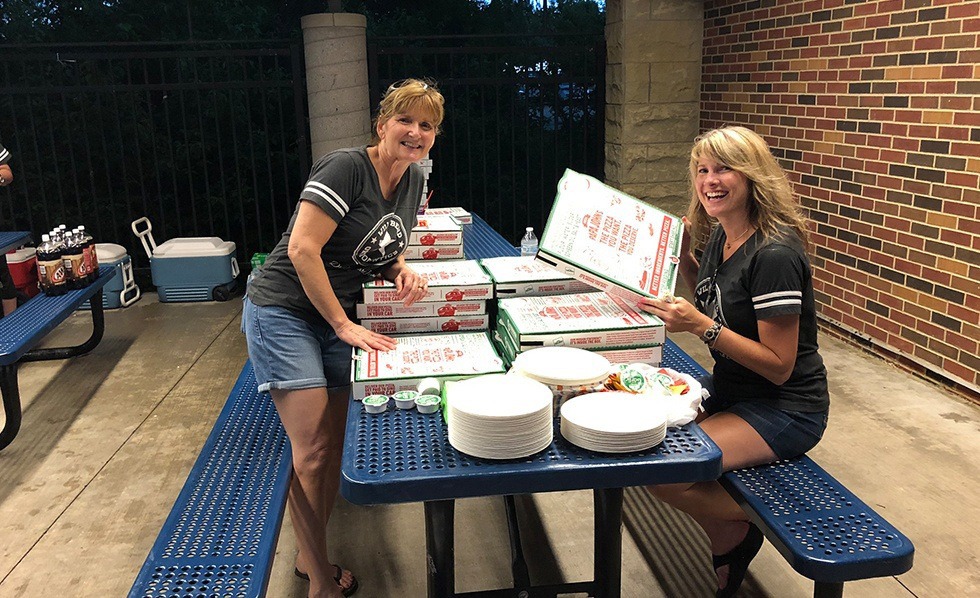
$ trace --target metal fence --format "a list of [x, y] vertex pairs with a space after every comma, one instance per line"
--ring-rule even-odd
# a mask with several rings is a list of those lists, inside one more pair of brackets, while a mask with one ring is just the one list
[[117, 44], [98, 46], [0, 46], [0, 142], [13, 154], [14, 184], [0, 192], [0, 226], [8, 230], [31, 230], [39, 243], [40, 234], [59, 224], [83, 223], [98, 241], [125, 245], [137, 266], [147, 266], [147, 258], [128, 225], [140, 216], [150, 217], [158, 243], [173, 237], [216, 236], [236, 242], [241, 262], [257, 251], [269, 251], [281, 235], [309, 169], [304, 71], [300, 46], [276, 40], [246, 43]]
[[485, 36], [376, 37], [368, 39], [368, 54], [373, 106], [377, 106], [382, 91], [393, 82], [409, 76], [435, 79], [446, 98], [447, 116], [432, 153], [433, 171], [428, 184], [432, 191], [431, 206], [461, 206], [476, 212], [514, 243], [518, 243], [525, 226], [534, 226], [539, 235], [553, 202], [557, 183], [566, 167], [603, 179], [604, 163], [604, 97], [605, 45], [601, 35], [564, 35], [542, 36]]

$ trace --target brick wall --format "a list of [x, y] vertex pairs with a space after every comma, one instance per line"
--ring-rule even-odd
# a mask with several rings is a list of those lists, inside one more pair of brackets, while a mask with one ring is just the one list
[[932, 376], [948, 379], [970, 393], [980, 389], [980, 118], [980, 2], [955, 0], [759, 0], [750, 2], [705, 1], [701, 125], [704, 130], [725, 124], [745, 124], [765, 136], [791, 177], [812, 222], [814, 283], [822, 319]]

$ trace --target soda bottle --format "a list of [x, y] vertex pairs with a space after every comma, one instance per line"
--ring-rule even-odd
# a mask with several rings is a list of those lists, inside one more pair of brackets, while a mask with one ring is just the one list
[[94, 282], [99, 277], [99, 267], [98, 260], [94, 238], [86, 232], [84, 225], [78, 225], [79, 232], [82, 242], [83, 252], [85, 257], [86, 269], [88, 272], [88, 283]]
[[520, 252], [521, 256], [535, 256], [538, 250], [538, 240], [533, 231], [533, 227], [527, 227], [524, 235], [521, 241], [521, 247]]
[[68, 290], [66, 282], [64, 264], [61, 253], [61, 246], [51, 240], [50, 235], [44, 234], [42, 238], [42, 244], [36, 248], [36, 256], [39, 279], [39, 286], [44, 293], [54, 296], [63, 294]]
[[62, 257], [65, 264], [66, 278], [69, 282], [69, 288], [76, 289], [84, 288], [88, 283], [88, 273], [85, 267], [83, 248], [81, 239], [76, 228], [66, 235]]

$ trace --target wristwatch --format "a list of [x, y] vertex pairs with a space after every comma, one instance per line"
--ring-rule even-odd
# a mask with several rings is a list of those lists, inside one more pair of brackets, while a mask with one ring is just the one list
[[719, 336], [722, 328], [721, 323], [715, 322], [701, 335], [701, 339], [709, 348], [713, 347]]

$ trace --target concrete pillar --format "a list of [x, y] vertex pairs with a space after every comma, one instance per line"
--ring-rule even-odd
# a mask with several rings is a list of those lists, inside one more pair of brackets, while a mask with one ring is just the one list
[[307, 15], [301, 18], [305, 53], [307, 88], [310, 123], [311, 155], [314, 161], [334, 149], [363, 145], [369, 142], [371, 129], [366, 37], [366, 18], [361, 14], [328, 13]]
[[605, 174], [607, 183], [667, 211], [680, 215], [685, 212], [690, 198], [687, 166], [690, 147], [699, 130], [699, 111], [701, 60], [703, 29], [703, 0], [608, 0], [606, 30], [607, 53], [606, 82], [606, 155]]

